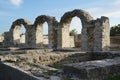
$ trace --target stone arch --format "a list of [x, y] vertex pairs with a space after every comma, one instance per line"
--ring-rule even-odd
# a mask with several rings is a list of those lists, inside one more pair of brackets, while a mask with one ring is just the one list
[[70, 42], [68, 41], [69, 39], [69, 28], [72, 18], [76, 16], [79, 18], [80, 18], [82, 25], [82, 31], [81, 42], [82, 40], [81, 46], [82, 50], [88, 51], [88, 44], [89, 46], [88, 39], [88, 33], [89, 35], [88, 31], [89, 27], [93, 26], [92, 27], [94, 26], [92, 25], [91, 24], [92, 19], [93, 21], [93, 17], [87, 12], [83, 10], [79, 9], [75, 9], [75, 10], [67, 12], [62, 16], [60, 22], [59, 27], [60, 31], [59, 29], [60, 33], [59, 31], [60, 35], [59, 33], [59, 41], [60, 41], [62, 42], [59, 42], [58, 47], [59, 48], [65, 48], [69, 47]]
[[43, 26], [44, 22], [47, 22], [48, 26], [48, 37], [49, 41], [48, 44], [49, 42], [48, 47], [50, 48], [54, 48], [55, 47], [55, 43], [54, 43], [56, 39], [55, 35], [53, 35], [54, 33], [54, 28], [55, 30], [57, 19], [56, 21], [55, 17], [53, 17], [46, 15], [40, 15], [42, 16], [38, 16], [35, 20], [34, 24], [35, 28], [35, 37], [36, 35], [35, 39], [36, 37], [35, 41], [36, 39], [35, 43], [36, 41], [36, 46], [39, 47], [43, 47]]
[[[22, 26], [22, 24], [27, 32], [28, 27], [27, 29], [28, 25], [29, 25], [33, 24], [29, 21], [25, 19], [20, 18], [22, 19], [18, 19], [13, 22], [11, 27], [9, 31], [11, 35], [11, 37], [10, 42], [12, 46], [14, 46], [18, 47], [20, 42], [20, 30]], [[26, 31], [25, 33], [25, 42], [26, 42], [27, 38], [26, 40]], [[27, 43], [25, 43], [24, 47], [26, 44]]]
[[[65, 23], [70, 23], [73, 17], [77, 16], [77, 17], [81, 19], [82, 24], [83, 24], [92, 20], [93, 20], [93, 17], [87, 12], [83, 10], [79, 9], [75, 9], [75, 10], [67, 12], [61, 17], [60, 23], [64, 24]], [[64, 26], [63, 25], [63, 27], [64, 27]]]

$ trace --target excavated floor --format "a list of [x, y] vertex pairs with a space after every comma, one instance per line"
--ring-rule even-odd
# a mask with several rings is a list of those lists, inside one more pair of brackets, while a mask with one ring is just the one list
[[[80, 50], [72, 49], [52, 50], [54, 49], [23, 49], [25, 50], [17, 49], [18, 50], [11, 49], [13, 50], [4, 51], [0, 51], [0, 59], [2, 63], [16, 69], [21, 71], [26, 74], [36, 78], [39, 80], [70, 80], [68, 79], [77, 80], [81, 80], [85, 77], [89, 79], [87, 80], [95, 80], [91, 78], [95, 78], [99, 75], [104, 78], [98, 79], [99, 80], [105, 80], [103, 79], [107, 77], [104, 77], [104, 70], [106, 71], [105, 75], [108, 76], [111, 72], [113, 68], [117, 70], [120, 69], [120, 64], [117, 64], [117, 61], [118, 63], [120, 59], [115, 57], [120, 57], [120, 53], [119, 51], [109, 52], [81, 52]], [[80, 77], [82, 76], [80, 75], [84, 75], [84, 77]], [[75, 65], [78, 65], [76, 68]], [[106, 64], [109, 63], [108, 65]], [[100, 78], [99, 76], [98, 78]], [[66, 66], [63, 66], [64, 65]], [[114, 65], [116, 66], [113, 66]], [[94, 75], [95, 74], [97, 75]]]

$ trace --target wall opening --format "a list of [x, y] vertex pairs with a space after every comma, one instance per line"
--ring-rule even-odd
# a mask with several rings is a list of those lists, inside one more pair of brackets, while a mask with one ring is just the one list
[[25, 46], [25, 33], [26, 31], [24, 25], [21, 24], [20, 35], [20, 46]]
[[25, 26], [21, 24], [19, 25], [15, 25], [15, 27], [13, 31], [13, 42], [15, 47], [21, 47], [25, 46], [25, 31], [26, 31], [24, 27]]
[[80, 18], [77, 17], [73, 17], [70, 24], [69, 28], [69, 32], [70, 40], [69, 38], [70, 42], [70, 47], [73, 48], [80, 48], [81, 46], [81, 36], [82, 24]]
[[48, 23], [46, 22], [44, 22], [43, 27], [43, 48], [48, 48], [49, 42], [49, 41], [48, 28]]

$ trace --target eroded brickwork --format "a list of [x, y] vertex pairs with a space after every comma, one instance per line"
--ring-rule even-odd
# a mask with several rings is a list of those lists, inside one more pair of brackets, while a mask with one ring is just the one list
[[[5, 47], [20, 47], [19, 45], [21, 44], [20, 41], [20, 33], [21, 25], [23, 25], [24, 26], [26, 30], [25, 35], [25, 44], [21, 47], [33, 48], [38, 48], [36, 47], [44, 48], [43, 45], [43, 26], [44, 22], [47, 22], [48, 26], [48, 42], [49, 40], [48, 48], [61, 49], [66, 48], [70, 48], [71, 46], [70, 38], [69, 33], [69, 29], [71, 21], [73, 17], [77, 17], [80, 18], [82, 24], [81, 43], [81, 50], [84, 51], [108, 51], [109, 49], [110, 43], [109, 32], [110, 34], [109, 27], [109, 19], [106, 17], [101, 17], [100, 19], [94, 20], [92, 16], [87, 12], [83, 10], [77, 9], [75, 9], [75, 10], [67, 12], [62, 16], [60, 22], [58, 22], [55, 18], [55, 17], [44, 15], [38, 16], [33, 24], [30, 22], [24, 19], [18, 19], [15, 21], [13, 23], [9, 31], [10, 32], [5, 33], [5, 37], [4, 44]], [[8, 34], [10, 35], [7, 35]]]

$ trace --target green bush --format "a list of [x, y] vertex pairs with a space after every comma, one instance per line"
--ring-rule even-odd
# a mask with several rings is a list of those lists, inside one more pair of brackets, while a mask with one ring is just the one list
[[120, 35], [120, 24], [116, 25], [112, 27], [111, 26], [110, 32], [110, 36]]

